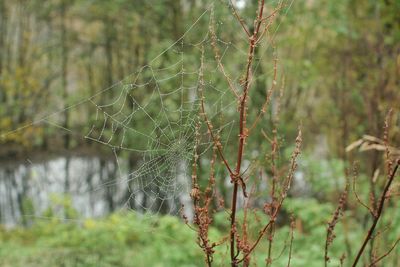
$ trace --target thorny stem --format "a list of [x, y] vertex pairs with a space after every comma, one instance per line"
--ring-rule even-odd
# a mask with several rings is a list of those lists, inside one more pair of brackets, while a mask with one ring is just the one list
[[400, 164], [400, 159], [398, 159], [395, 167], [390, 175], [388, 180], [382, 193], [380, 197], [379, 205], [377, 209], [376, 213], [374, 217], [373, 223], [370, 228], [359, 251], [358, 252], [356, 257], [352, 265], [352, 267], [358, 266], [357, 265], [364, 251], [366, 246], [368, 243], [372, 238], [373, 233], [377, 225], [382, 213], [387, 192], [388, 192], [393, 181], [398, 168]]

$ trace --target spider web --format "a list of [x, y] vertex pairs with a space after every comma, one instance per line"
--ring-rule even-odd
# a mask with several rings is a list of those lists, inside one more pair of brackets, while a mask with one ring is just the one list
[[[186, 80], [191, 85], [196, 78], [198, 72], [185, 68], [184, 52], [172, 49], [171, 53], [178, 53], [178, 61], [165, 68], [155, 69], [149, 65], [143, 68], [136, 74], [125, 79], [113, 88], [112, 92], [118, 92], [115, 98], [110, 100], [102, 94], [92, 97], [89, 101], [96, 111], [92, 125], [85, 138], [107, 146], [112, 149], [115, 155], [125, 152], [140, 155], [140, 163], [135, 170], [116, 182], [128, 188], [129, 194], [125, 201], [129, 208], [155, 212], [162, 210], [167, 213], [175, 212], [178, 208], [179, 196], [188, 190], [187, 178], [188, 166], [192, 158], [194, 142], [194, 132], [198, 110], [196, 87], [186, 85]], [[112, 186], [114, 182], [103, 185], [104, 186]], [[178, 81], [178, 88], [173, 87]]]
[[[128, 77], [112, 88], [113, 93], [117, 92], [112, 99], [107, 96], [108, 92], [91, 97], [87, 99], [96, 111], [89, 130], [86, 134], [85, 138], [109, 147], [113, 151], [118, 163], [118, 155], [129, 153], [141, 156], [136, 169], [116, 181], [112, 181], [101, 185], [107, 187], [118, 185], [128, 188], [129, 194], [124, 196], [125, 206], [131, 209], [155, 213], [169, 213], [176, 214], [184, 203], [190, 203], [189, 192], [191, 188], [190, 179], [191, 169], [194, 153], [196, 129], [201, 123], [200, 113], [200, 102], [198, 92], [201, 51], [200, 47], [209, 45], [208, 32], [204, 38], [196, 44], [185, 44], [183, 40], [163, 53], [164, 57], [176, 59], [165, 68], [155, 68], [150, 65], [143, 66], [139, 72]], [[226, 88], [221, 90], [213, 86], [211, 80], [206, 86], [214, 92], [214, 101], [209, 103], [211, 118], [217, 117], [229, 108], [235, 108], [236, 101], [232, 99], [226, 104], [223, 99], [227, 92]], [[206, 137], [196, 146], [200, 153], [206, 153], [214, 142]], [[215, 130], [221, 133], [224, 129], [228, 129], [228, 138], [233, 125], [233, 120], [221, 125]], [[192, 48], [190, 58], [185, 58], [184, 50], [188, 47]]]
[[[200, 155], [208, 153], [213, 145], [200, 114], [200, 98], [198, 91], [200, 84], [199, 76], [202, 54], [205, 54], [203, 72], [206, 81], [204, 87], [207, 95], [206, 104], [207, 115], [215, 127], [214, 131], [221, 137], [220, 141], [225, 145], [234, 134], [237, 102], [223, 78], [213, 55], [212, 40], [207, 26], [202, 36], [196, 27], [200, 24], [211, 24], [212, 5], [197, 18], [180, 39], [167, 47], [147, 64], [114, 85], [76, 103], [64, 109], [43, 117], [30, 124], [13, 131], [19, 131], [29, 126], [44, 123], [62, 130], [111, 150], [118, 167], [118, 175], [98, 185], [95, 191], [103, 192], [112, 190], [114, 198], [126, 208], [146, 213], [156, 214], [160, 213], [175, 214], [180, 210], [182, 204], [190, 204], [191, 174], [195, 144]], [[82, 118], [87, 129], [84, 133], [60, 126], [60, 115], [64, 112], [79, 112], [82, 107], [92, 111], [88, 117]], [[222, 37], [217, 37], [216, 41], [220, 51], [220, 61], [236, 55], [246, 58], [248, 52], [229, 41], [224, 41]], [[224, 21], [218, 20], [214, 26], [217, 30], [225, 24], [238, 24], [232, 16]], [[235, 71], [239, 76], [229, 78], [239, 89], [240, 85], [240, 71]], [[133, 158], [135, 162], [133, 169], [128, 167], [127, 158]], [[200, 131], [200, 143], [196, 138]], [[187, 207], [186, 213], [190, 213], [190, 207]]]
[[[46, 124], [50, 127], [66, 132], [79, 143], [84, 139], [100, 148], [97, 153], [104, 153], [104, 148], [111, 150], [118, 168], [116, 177], [106, 177], [106, 182], [102, 181], [93, 189], [89, 189], [100, 195], [112, 194], [113, 201], [117, 202], [116, 207], [152, 214], [177, 214], [184, 203], [190, 211], [191, 200], [189, 194], [191, 187], [191, 174], [195, 143], [196, 127], [201, 127], [200, 106], [198, 91], [199, 83], [199, 73], [202, 51], [202, 47], [210, 47], [210, 38], [207, 25], [210, 19], [211, 6], [196, 19], [179, 40], [168, 46], [164, 50], [136, 72], [126, 77], [112, 86], [102, 90], [64, 109], [43, 117], [30, 124], [8, 133], [19, 131], [31, 125]], [[214, 94], [208, 104], [211, 119], [218, 117], [222, 110], [235, 107], [236, 100], [230, 99], [229, 106], [224, 99], [228, 88], [217, 88], [212, 80], [217, 69], [214, 61], [210, 59], [210, 79], [207, 86]], [[63, 112], [70, 112], [72, 118], [82, 112], [81, 124], [87, 129], [83, 132], [72, 128], [67, 129], [61, 126]], [[204, 134], [200, 143], [197, 141], [197, 149], [205, 154], [213, 143], [203, 129]], [[233, 123], [229, 121], [220, 124], [216, 131], [231, 130]], [[218, 41], [225, 51], [229, 46], [228, 42]], [[198, 24], [203, 24], [203, 33], [197, 28]], [[132, 157], [134, 166], [128, 166], [128, 161]], [[81, 194], [88, 193], [78, 188], [74, 189]], [[90, 114], [86, 115], [87, 110]]]

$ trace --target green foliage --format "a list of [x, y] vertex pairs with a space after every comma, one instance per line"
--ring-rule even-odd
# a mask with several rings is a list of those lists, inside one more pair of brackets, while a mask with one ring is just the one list
[[71, 197], [68, 195], [64, 195], [52, 194], [50, 197], [50, 206], [45, 210], [44, 215], [44, 216], [52, 218], [53, 217], [57, 217], [69, 219], [75, 219], [79, 216], [78, 215], [77, 211], [73, 208]]
[[329, 160], [322, 158], [318, 158], [305, 153], [301, 156], [300, 168], [303, 173], [306, 184], [310, 187], [312, 195], [318, 197], [328, 196], [329, 194], [340, 191], [344, 187], [346, 183], [346, 179], [344, 171], [345, 168], [343, 160], [335, 158]]
[[160, 217], [150, 217], [133, 213], [114, 214], [107, 218], [98, 220], [90, 219], [79, 221], [72, 220], [67, 223], [57, 219], [51, 220], [39, 221], [30, 228], [25, 229], [1, 230], [0, 236], [3, 241], [0, 245], [0, 266], [7, 266], [95, 266], [200, 266], [203, 261], [202, 254], [193, 241], [195, 237], [194, 232], [182, 223], [178, 218], [169, 216]]
[[[195, 232], [183, 223], [181, 219], [171, 216], [149, 216], [130, 212], [128, 213], [115, 213], [104, 219], [62, 220], [55, 217], [46, 219], [36, 219], [35, 223], [28, 228], [0, 229], [0, 265], [5, 267], [34, 266], [80, 266], [84, 267], [95, 266], [158, 266], [162, 267], [185, 266], [204, 266], [203, 253], [195, 242], [196, 236]], [[290, 198], [285, 201], [283, 214], [292, 213], [296, 219], [296, 228], [294, 236], [291, 266], [296, 267], [306, 266], [315, 267], [323, 265], [325, 243], [327, 224], [331, 217], [335, 207], [330, 204], [318, 202], [314, 199], [298, 198]], [[366, 231], [351, 217], [351, 210], [345, 213], [346, 220], [338, 223], [335, 229], [336, 237], [329, 250], [330, 261], [329, 266], [337, 266], [342, 255], [346, 253], [348, 259], [352, 259]], [[279, 223], [275, 234], [272, 255], [274, 266], [286, 266], [289, 256], [290, 230], [289, 226]], [[220, 242], [224, 237], [221, 233], [226, 231], [229, 225], [227, 213], [219, 212], [214, 215], [214, 223], [209, 235], [212, 242]], [[260, 228], [268, 222], [267, 216], [260, 211], [249, 213], [250, 219], [249, 229], [250, 239], [253, 240], [258, 236]], [[266, 252], [268, 245], [265, 237], [255, 252], [253, 263], [260, 267], [265, 264]], [[216, 249], [214, 263], [218, 266], [226, 266], [226, 258], [229, 252], [228, 247], [224, 243]], [[396, 210], [390, 207], [381, 224], [382, 226], [399, 221]], [[392, 233], [382, 246], [387, 247], [395, 241], [400, 230], [395, 224]], [[238, 222], [242, 222], [243, 212], [238, 213]], [[385, 266], [394, 266], [388, 261]], [[385, 248], [379, 248], [379, 253]]]
[[284, 203], [284, 209], [288, 212], [293, 213], [295, 217], [303, 222], [303, 228], [305, 232], [309, 232], [314, 231], [316, 227], [323, 225], [329, 220], [334, 208], [331, 203], [318, 203], [317, 199], [311, 198], [287, 198]]

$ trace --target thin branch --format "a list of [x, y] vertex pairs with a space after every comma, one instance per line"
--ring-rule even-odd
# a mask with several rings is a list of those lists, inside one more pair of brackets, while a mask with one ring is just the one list
[[375, 214], [372, 208], [371, 208], [366, 204], [362, 201], [357, 192], [356, 188], [356, 184], [357, 170], [356, 166], [354, 166], [353, 171], [353, 180], [352, 184], [353, 192], [355, 196], [358, 203], [359, 203], [369, 211], [371, 215], [375, 217]]
[[291, 254], [290, 249], [291, 244], [293, 241], [294, 222], [293, 219], [294, 219], [293, 214], [291, 214], [290, 219], [290, 230], [288, 235], [285, 240], [284, 245], [281, 250], [279, 254], [274, 258], [273, 257], [272, 261], [275, 261], [279, 259], [283, 254], [286, 250], [289, 245], [289, 254]]
[[400, 241], [400, 236], [391, 247], [388, 251], [381, 256], [379, 257], [368, 266], [370, 267], [375, 266], [377, 263], [389, 255], [394, 249], [398, 244]]
[[246, 26], [243, 19], [240, 17], [233, 3], [232, 4], [232, 0], [230, 0], [230, 5], [234, 15], [242, 27], [248, 37], [252, 36], [251, 35]]
[[256, 118], [252, 125], [249, 129], [249, 133], [256, 127], [258, 123], [265, 113], [268, 105], [270, 103], [271, 97], [277, 83], [277, 64], [278, 60], [276, 56], [273, 61], [274, 61], [274, 67], [273, 78], [271, 86], [267, 92], [266, 97], [261, 109], [260, 109], [259, 113]]
[[325, 267], [327, 267], [330, 260], [330, 259], [329, 255], [328, 257], [329, 247], [332, 243], [335, 237], [335, 235], [334, 231], [337, 224], [340, 218], [343, 214], [343, 210], [344, 210], [347, 199], [348, 192], [349, 188], [349, 182], [347, 182], [344, 190], [341, 194], [339, 200], [338, 206], [333, 214], [332, 219], [329, 221], [327, 231], [325, 246], [325, 250], [324, 261]]
[[208, 132], [218, 150], [218, 153], [220, 157], [232, 178], [235, 175], [230, 167], [228, 162], [224, 156], [222, 149], [222, 144], [214, 134], [212, 128], [213, 130], [213, 127], [206, 113], [204, 99], [205, 99], [203, 91], [205, 86], [203, 73], [204, 63], [204, 49], [202, 49], [201, 65], [199, 71], [199, 85], [198, 90], [200, 94], [201, 110], [201, 114], [203, 117], [208, 129]]
[[293, 179], [294, 173], [297, 167], [297, 163], [296, 163], [298, 155], [300, 154], [300, 150], [302, 141], [302, 134], [301, 130], [299, 130], [298, 135], [296, 139], [296, 146], [292, 154], [291, 160], [290, 169], [285, 181], [282, 194], [281, 193], [281, 198], [277, 204], [275, 205], [277, 205], [269, 221], [263, 228], [260, 232], [256, 240], [251, 247], [248, 253], [244, 255], [242, 259], [236, 261], [239, 263], [243, 261], [257, 246], [261, 239], [265, 234], [267, 230], [268, 230], [272, 223], [274, 223], [276, 219], [284, 200], [285, 200], [288, 192], [289, 191], [292, 179]]
[[220, 71], [226, 80], [228, 84], [230, 91], [234, 94], [237, 99], [239, 99], [239, 94], [236, 89], [231, 79], [226, 71], [224, 66], [222, 63], [219, 48], [218, 50], [217, 42], [218, 38], [217, 38], [214, 26], [215, 25], [214, 16], [212, 12], [211, 17], [211, 19], [209, 29], [211, 36], [211, 45], [213, 49], [215, 59], [217, 63], [219, 71]]
[[[247, 137], [246, 118], [246, 114], [248, 93], [250, 86], [250, 77], [251, 69], [254, 57], [255, 49], [255, 41], [259, 32], [265, 3], [265, 0], [259, 1], [258, 15], [255, 21], [255, 25], [257, 25], [254, 30], [253, 34], [249, 39], [249, 50], [248, 54], [246, 72], [243, 84], [243, 92], [240, 98], [239, 109], [239, 141], [237, 157], [236, 166], [235, 170], [236, 178], [240, 178], [242, 160], [243, 158], [245, 141]], [[238, 188], [239, 184], [238, 179], [234, 181], [234, 185], [232, 197], [231, 210], [231, 216], [230, 227], [231, 231], [230, 236], [230, 249], [231, 267], [237, 267], [237, 256], [240, 251], [238, 250], [235, 254], [235, 242], [236, 220], [237, 198]], [[245, 190], [243, 187], [244, 183], [242, 185], [243, 192]]]
[[383, 209], [385, 200], [386, 199], [386, 195], [393, 181], [400, 163], [400, 159], [398, 159], [396, 163], [396, 165], [389, 177], [384, 189], [380, 197], [379, 205], [377, 210], [376, 212], [376, 216], [374, 216], [373, 224], [371, 226], [362, 244], [352, 265], [352, 267], [358, 266], [357, 265], [364, 251], [366, 246], [371, 239], [374, 231], [382, 214]]
[[294, 236], [295, 224], [295, 220], [292, 214], [291, 219], [291, 238], [290, 242], [289, 251], [288, 262], [287, 267], [291, 267], [290, 266], [292, 255], [293, 244]]
[[283, 5], [281, 3], [273, 12], [273, 13], [268, 16], [269, 17], [264, 18], [262, 22], [264, 23], [264, 20], [269, 19], [268, 24], [267, 22], [262, 32], [259, 36], [255, 43], [257, 44], [261, 41], [263, 37], [268, 31], [270, 27], [273, 23], [274, 22], [274, 18], [277, 14], [282, 8]]

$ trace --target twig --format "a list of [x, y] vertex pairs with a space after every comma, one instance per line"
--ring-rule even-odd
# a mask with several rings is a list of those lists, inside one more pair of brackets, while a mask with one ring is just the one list
[[231, 177], [235, 176], [228, 162], [225, 158], [222, 149], [222, 145], [220, 141], [215, 136], [213, 132], [213, 127], [210, 120], [209, 121], [205, 108], [204, 98], [205, 99], [203, 91], [204, 89], [204, 79], [203, 75], [204, 59], [204, 49], [202, 49], [202, 53], [201, 64], [199, 71], [199, 85], [198, 90], [200, 94], [201, 112], [201, 114], [203, 117], [208, 129], [208, 132], [210, 136], [218, 150], [218, 153], [221, 158]]
[[291, 219], [291, 238], [290, 242], [289, 251], [288, 262], [287, 267], [291, 267], [290, 266], [292, 255], [292, 251], [294, 236], [295, 224], [295, 220], [292, 214]]
[[243, 29], [249, 38], [251, 35], [246, 26], [244, 23], [244, 21], [239, 15], [231, 0], [230, 1], [230, 5], [234, 15], [239, 22]]
[[[250, 86], [250, 79], [251, 67], [253, 62], [255, 49], [255, 43], [260, 29], [263, 13], [265, 2], [265, 0], [261, 0], [259, 3], [258, 15], [254, 22], [256, 26], [254, 29], [253, 35], [249, 38], [249, 50], [248, 54], [246, 72], [243, 84], [243, 92], [240, 97], [239, 110], [239, 143], [237, 157], [236, 166], [235, 170], [236, 178], [240, 177], [242, 160], [243, 158], [245, 141], [247, 137], [246, 118], [246, 114], [248, 93]], [[239, 184], [238, 179], [234, 180], [234, 186], [233, 190], [231, 208], [231, 218], [230, 227], [231, 231], [230, 236], [230, 247], [231, 267], [237, 267], [237, 258], [236, 258], [239, 253], [235, 253], [235, 238], [236, 218], [237, 200], [238, 188]]]
[[219, 48], [218, 50], [217, 42], [218, 38], [217, 38], [214, 26], [215, 24], [213, 12], [211, 14], [211, 19], [209, 29], [211, 36], [211, 45], [213, 49], [215, 59], [217, 63], [219, 71], [220, 71], [226, 80], [228, 84], [230, 91], [234, 94], [237, 99], [239, 99], [239, 95], [231, 79], [226, 71], [224, 66], [222, 63]]
[[374, 231], [382, 214], [383, 209], [385, 200], [386, 199], [386, 195], [393, 181], [398, 168], [400, 164], [400, 159], [398, 159], [396, 163], [396, 165], [389, 177], [384, 189], [380, 197], [378, 208], [374, 217], [373, 223], [370, 228], [362, 244], [352, 265], [352, 267], [358, 266], [357, 265], [364, 251], [366, 246], [371, 239]]
[[343, 214], [343, 210], [344, 210], [347, 198], [348, 192], [349, 184], [347, 181], [346, 186], [339, 199], [339, 203], [335, 211], [331, 220], [328, 224], [326, 239], [325, 246], [325, 253], [324, 257], [325, 267], [327, 267], [329, 260], [330, 262], [330, 258], [328, 255], [329, 247], [332, 243], [335, 237], [334, 229], [340, 218]]
[[276, 205], [276, 207], [269, 221], [263, 228], [260, 232], [256, 240], [251, 247], [248, 253], [244, 255], [242, 259], [235, 261], [238, 263], [242, 262], [246, 256], [248, 256], [257, 246], [261, 239], [274, 221], [276, 220], [277, 216], [290, 188], [291, 182], [293, 178], [294, 174], [294, 170], [295, 171], [297, 167], [297, 163], [296, 163], [298, 155], [300, 154], [301, 145], [302, 141], [302, 134], [301, 130], [299, 130], [298, 135], [296, 139], [296, 146], [292, 154], [290, 167], [289, 172], [286, 178], [280, 200], [279, 201]]
[[398, 244], [400, 242], [400, 238], [398, 238], [389, 250], [381, 256], [379, 257], [368, 266], [370, 267], [375, 266], [377, 263], [389, 255], [394, 249]]
[[375, 214], [373, 210], [366, 204], [362, 201], [357, 192], [356, 187], [357, 168], [355, 165], [353, 168], [353, 179], [352, 184], [353, 192], [355, 196], [358, 203], [359, 203], [369, 211], [372, 216], [375, 216]]

